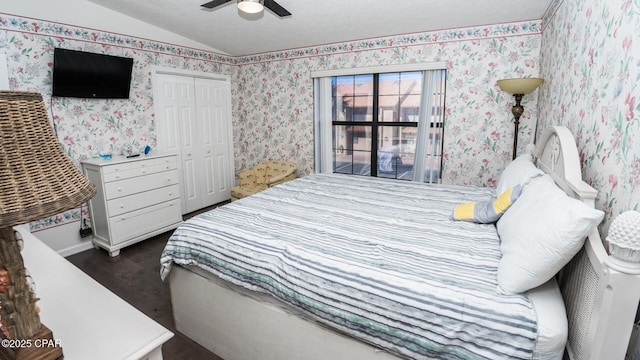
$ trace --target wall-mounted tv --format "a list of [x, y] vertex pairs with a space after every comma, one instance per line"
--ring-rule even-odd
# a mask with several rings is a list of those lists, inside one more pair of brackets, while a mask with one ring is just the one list
[[128, 58], [59, 48], [55, 48], [54, 51], [52, 96], [61, 97], [116, 99], [129, 99], [129, 94], [132, 74], [133, 58]]

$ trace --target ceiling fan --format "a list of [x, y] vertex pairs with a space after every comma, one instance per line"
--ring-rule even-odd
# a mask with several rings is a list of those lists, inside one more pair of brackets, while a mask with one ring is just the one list
[[[284, 17], [293, 15], [274, 0], [237, 0], [237, 5], [240, 10], [244, 12], [251, 13], [258, 13], [262, 11], [265, 7], [280, 17]], [[233, 0], [214, 0], [201, 5], [201, 6], [206, 8], [211, 9], [232, 1]]]

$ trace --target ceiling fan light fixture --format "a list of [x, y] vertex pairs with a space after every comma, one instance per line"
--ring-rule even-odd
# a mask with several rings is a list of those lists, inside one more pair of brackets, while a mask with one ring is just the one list
[[237, 6], [239, 10], [244, 12], [246, 13], [253, 14], [261, 12], [264, 10], [264, 0], [237, 0]]

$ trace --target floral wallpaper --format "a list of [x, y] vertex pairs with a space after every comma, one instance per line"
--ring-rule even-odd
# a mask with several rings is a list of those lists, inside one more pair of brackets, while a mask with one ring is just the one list
[[569, 127], [576, 136], [583, 169], [583, 178], [598, 190], [597, 207], [606, 213], [605, 220], [601, 230], [604, 239], [613, 218], [622, 212], [629, 210], [640, 210], [640, 126], [640, 25], [640, 0], [613, 1], [603, 0], [565, 0], [550, 10], [544, 18], [541, 59], [541, 75], [546, 80], [540, 91], [538, 107], [540, 121], [538, 131], [547, 126], [559, 124]]
[[[236, 69], [231, 58], [204, 51], [93, 30], [37, 20], [0, 14], [0, 50], [7, 58], [10, 89], [15, 90], [36, 91], [42, 93], [58, 138], [65, 151], [79, 167], [82, 160], [97, 157], [101, 148], [108, 148], [118, 154], [122, 145], [129, 144], [139, 148], [149, 145], [154, 149], [156, 145], [151, 77], [153, 65], [206, 72], [212, 72], [232, 75]], [[53, 50], [56, 47], [130, 57], [134, 59], [130, 100], [101, 100], [51, 97]], [[79, 221], [81, 214], [88, 217], [88, 208], [84, 206], [31, 224], [31, 230], [35, 231], [70, 222]]]
[[[443, 182], [489, 186], [495, 186], [502, 170], [511, 157], [514, 131], [511, 110], [514, 101], [511, 95], [503, 93], [496, 85], [496, 80], [511, 77], [538, 76], [541, 35], [539, 21], [522, 23], [404, 35], [322, 46], [239, 58], [234, 97], [237, 111], [234, 125], [236, 165], [242, 167], [270, 158], [296, 159], [302, 174], [313, 172], [313, 83], [310, 75], [311, 71], [398, 64], [443, 61], [448, 63], [445, 125]], [[526, 110], [522, 118], [519, 136], [520, 153], [532, 137], [532, 129], [536, 121], [536, 98], [536, 92], [522, 100]]]

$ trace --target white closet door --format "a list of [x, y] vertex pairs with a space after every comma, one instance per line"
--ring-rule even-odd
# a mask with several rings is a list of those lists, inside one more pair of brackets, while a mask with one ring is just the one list
[[177, 78], [175, 75], [163, 74], [157, 74], [154, 78], [154, 105], [156, 113], [155, 117], [158, 148], [164, 151], [173, 152], [178, 154], [178, 161], [180, 181], [181, 186], [180, 193], [182, 214], [186, 213], [186, 202], [188, 191], [185, 191], [187, 182], [192, 180], [184, 176], [183, 172], [185, 168], [182, 163], [181, 116], [182, 112], [178, 93]]
[[196, 96], [196, 106], [198, 117], [198, 134], [203, 158], [202, 177], [203, 205], [208, 206], [229, 199], [231, 186], [230, 159], [231, 140], [230, 133], [230, 117], [228, 104], [230, 91], [227, 82], [217, 80], [196, 78], [195, 82]]
[[176, 89], [177, 93], [180, 128], [179, 133], [181, 146], [180, 150], [183, 181], [183, 191], [181, 200], [183, 208], [183, 213], [188, 213], [202, 208], [202, 191], [200, 171], [201, 167], [201, 151], [198, 139], [198, 125], [196, 107], [196, 102], [194, 84], [194, 79], [189, 77], [176, 76]]
[[158, 145], [161, 150], [176, 152], [179, 156], [181, 192], [181, 205], [183, 214], [194, 211], [201, 208], [201, 187], [197, 172], [199, 168], [198, 163], [198, 142], [196, 138], [197, 128], [194, 83], [194, 78], [165, 74], [157, 74], [155, 78], [154, 91], [158, 140]]
[[156, 113], [155, 118], [157, 134], [157, 141], [162, 150], [180, 153], [180, 140], [179, 136], [180, 132], [180, 125], [178, 113], [178, 104], [176, 86], [176, 75], [157, 74], [154, 80], [154, 104]]
[[230, 199], [230, 189], [234, 180], [233, 168], [230, 87], [228, 81], [162, 73], [156, 73], [154, 77], [154, 97], [158, 142], [159, 149], [179, 153], [182, 213], [185, 214]]

